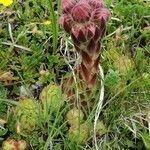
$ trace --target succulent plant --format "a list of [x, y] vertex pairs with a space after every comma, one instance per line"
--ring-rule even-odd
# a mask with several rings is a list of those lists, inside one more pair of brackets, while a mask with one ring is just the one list
[[126, 89], [127, 83], [125, 80], [120, 80], [116, 85], [109, 87], [111, 93], [114, 95], [119, 92], [123, 94], [127, 93], [126, 92], [125, 87]]
[[60, 108], [60, 106], [62, 106], [64, 101], [63, 98], [62, 94], [61, 89], [60, 87], [52, 83], [52, 84], [49, 85], [43, 89], [40, 95], [40, 99], [44, 107], [45, 105], [53, 109], [54, 110], [56, 110]]
[[27, 150], [28, 149], [28, 145], [26, 141], [22, 140], [17, 141], [13, 139], [8, 139], [4, 141], [2, 145], [2, 150]]
[[60, 23], [63, 27], [67, 33], [71, 35], [76, 51], [80, 54], [81, 58], [81, 63], [78, 68], [79, 72], [80, 79], [86, 82], [88, 87], [91, 88], [96, 84], [97, 77], [98, 67], [100, 56], [100, 41], [101, 39], [104, 35], [106, 27], [106, 23], [110, 14], [108, 10], [104, 7], [103, 0], [62, 0], [62, 10], [63, 14], [60, 18]]
[[13, 139], [9, 139], [5, 140], [2, 144], [2, 150], [15, 150], [16, 146], [16, 141]]
[[71, 126], [69, 130], [68, 137], [70, 140], [75, 142], [79, 144], [84, 144], [88, 141], [90, 133], [89, 129], [90, 129], [88, 125], [85, 123], [82, 124], [78, 126], [79, 125]]
[[106, 127], [102, 121], [98, 121], [100, 122], [97, 122], [96, 129], [96, 135], [101, 136], [107, 132], [107, 128]]
[[73, 109], [69, 110], [66, 116], [66, 119], [68, 124], [73, 126], [78, 125], [78, 124], [83, 122], [84, 115], [83, 112], [75, 107]]
[[132, 70], [134, 66], [132, 60], [127, 56], [119, 56], [121, 57], [117, 57], [119, 58], [115, 60], [113, 64], [115, 69], [116, 69], [121, 73], [119, 74], [126, 75]]
[[120, 75], [118, 71], [115, 71], [111, 69], [109, 69], [108, 72], [105, 77], [105, 85], [109, 87], [112, 87], [118, 84], [120, 80], [121, 80], [119, 75]]
[[17, 130], [22, 133], [24, 134], [28, 134], [32, 132], [35, 128], [38, 122], [38, 119], [39, 109], [38, 105], [34, 100], [30, 99], [23, 99], [25, 100], [20, 100], [18, 104], [15, 109], [15, 112], [17, 119], [18, 122], [16, 124]]
[[19, 140], [17, 143], [18, 147], [18, 150], [27, 150], [28, 146], [27, 142], [24, 140]]

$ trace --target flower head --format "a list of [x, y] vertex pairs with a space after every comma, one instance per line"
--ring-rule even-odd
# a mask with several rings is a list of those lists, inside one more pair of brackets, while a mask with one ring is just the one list
[[89, 4], [84, 2], [85, 1], [80, 1], [82, 2], [77, 3], [72, 9], [71, 13], [74, 21], [81, 23], [80, 22], [82, 23], [88, 21], [89, 21], [91, 12], [91, 8]]
[[0, 4], [2, 4], [7, 7], [8, 6], [12, 4], [13, 2], [13, 0], [0, 0]]
[[104, 7], [103, 0], [62, 0], [62, 10], [63, 14], [60, 18], [60, 23], [65, 30], [65, 31], [71, 35], [75, 49], [81, 56], [81, 62], [79, 67], [78, 67], [80, 79], [86, 81], [88, 84], [88, 88], [92, 88], [96, 83], [98, 68], [99, 61], [100, 55], [99, 56], [100, 50], [100, 39], [104, 36], [106, 27], [106, 23], [110, 15], [110, 12]]
[[[78, 42], [84, 42], [93, 38], [95, 34], [99, 34], [97, 35], [96, 36], [96, 40], [100, 39], [104, 34], [103, 34], [105, 30], [105, 25], [107, 21], [110, 14], [108, 10], [105, 7], [104, 9], [103, 1], [101, 0], [77, 0], [79, 1], [73, 0], [62, 0], [62, 10], [63, 14], [60, 18], [60, 24], [62, 25], [66, 32], [71, 34], [73, 39], [73, 41], [75, 37]], [[94, 32], [97, 30], [97, 33]]]

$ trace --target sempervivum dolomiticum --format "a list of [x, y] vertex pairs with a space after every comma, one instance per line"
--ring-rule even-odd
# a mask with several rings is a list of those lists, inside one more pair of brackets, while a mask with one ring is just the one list
[[31, 99], [23, 99], [25, 100], [20, 100], [17, 105], [14, 112], [15, 112], [15, 115], [17, 119], [16, 126], [16, 128], [17, 132], [25, 135], [29, 135], [30, 134], [35, 130], [38, 123], [39, 109], [40, 107], [37, 102]]
[[22, 140], [17, 141], [13, 139], [8, 139], [4, 141], [3, 140], [2, 146], [2, 150], [28, 150], [29, 149], [28, 145], [26, 141]]
[[60, 18], [60, 23], [63, 27], [67, 33], [71, 35], [76, 51], [80, 54], [81, 58], [81, 63], [79, 67], [79, 72], [80, 78], [84, 80], [87, 84], [89, 88], [94, 86], [96, 82], [97, 76], [98, 67], [100, 56], [100, 41], [101, 39], [104, 35], [106, 27], [106, 23], [110, 14], [108, 10], [104, 8], [103, 1], [101, 0], [62, 0], [62, 15]]

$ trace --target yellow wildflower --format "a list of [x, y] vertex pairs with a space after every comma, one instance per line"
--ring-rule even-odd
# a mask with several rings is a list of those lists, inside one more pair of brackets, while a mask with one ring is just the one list
[[51, 21], [47, 20], [42, 23], [42, 24], [46, 25], [50, 25], [51, 23]]
[[0, 0], [0, 4], [3, 4], [4, 6], [8, 6], [12, 4], [13, 2], [13, 0]]

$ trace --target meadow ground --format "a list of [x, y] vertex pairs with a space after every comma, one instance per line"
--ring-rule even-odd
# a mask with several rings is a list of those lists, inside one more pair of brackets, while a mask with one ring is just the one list
[[[58, 20], [61, 14], [60, 4], [60, 0], [53, 1], [49, 0], [15, 0], [12, 5], [5, 7], [0, 4], [0, 148], [8, 138], [18, 141], [23, 140], [29, 145], [27, 149], [42, 150], [52, 149], [57, 150], [94, 150], [95, 146], [93, 139], [93, 122], [101, 88], [100, 83], [98, 83], [95, 95], [92, 98], [93, 103], [90, 110], [86, 109], [82, 110], [84, 115], [81, 119], [82, 123], [79, 135], [76, 126], [70, 127], [66, 115], [71, 108], [68, 97], [64, 94], [62, 95], [59, 88], [62, 83], [63, 77], [71, 73], [69, 66], [74, 66], [78, 56], [74, 50], [71, 38], [69, 37], [59, 25]], [[104, 71], [105, 94], [97, 128], [97, 139], [99, 150], [143, 150], [145, 149], [150, 150], [150, 44], [150, 4], [149, 0], [105, 0], [105, 4], [112, 14], [107, 25], [107, 29], [106, 36], [102, 39], [101, 59], [100, 63]], [[47, 103], [42, 105], [39, 96], [43, 88], [50, 84], [51, 88], [49, 95], [54, 102], [50, 107]], [[61, 104], [56, 109], [57, 103]], [[22, 103], [21, 99], [25, 99], [24, 103]], [[102, 80], [99, 76], [99, 82]]]

